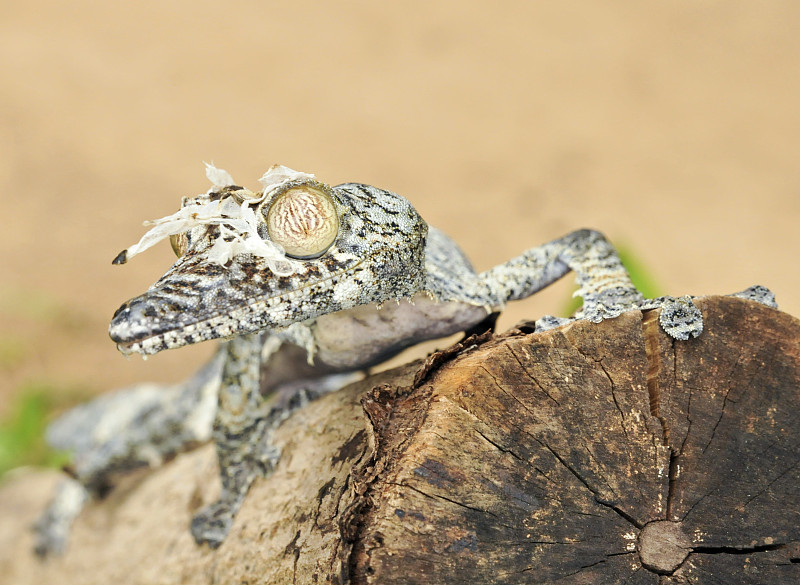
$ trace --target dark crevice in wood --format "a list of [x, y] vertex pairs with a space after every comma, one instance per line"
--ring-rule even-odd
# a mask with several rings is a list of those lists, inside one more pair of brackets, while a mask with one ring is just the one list
[[562, 579], [568, 577], [580, 574], [581, 572], [586, 570], [597, 566], [607, 562], [610, 558], [627, 555], [635, 554], [635, 551], [626, 551], [624, 552], [612, 553], [608, 553], [605, 558], [600, 559], [594, 562], [582, 566], [575, 571], [566, 574], [561, 577]]
[[[705, 453], [710, 446], [716, 436], [717, 430], [725, 414], [728, 403], [731, 388], [730, 386], [724, 391], [723, 401], [719, 413], [719, 415], [712, 428], [710, 436], [705, 446], [701, 450], [702, 453]], [[737, 365], [739, 363], [737, 360]]]
[[628, 514], [617, 505], [613, 502], [604, 501], [603, 499], [598, 496], [595, 496], [595, 501], [599, 504], [605, 507], [609, 508], [616, 513], [625, 520], [637, 528], [642, 529], [642, 523], [638, 521], [634, 518]]
[[701, 546], [692, 548], [692, 554], [730, 554], [735, 555], [774, 551], [783, 549], [786, 545], [783, 543], [778, 543], [774, 544], [743, 547], [727, 546]]
[[536, 378], [536, 372], [532, 372], [522, 361], [511, 345], [506, 346], [510, 354], [519, 365], [521, 369], [529, 378], [531, 382], [535, 385], [537, 389], [557, 406], [561, 407], [560, 402], [553, 396], [546, 389]]
[[796, 461], [790, 466], [771, 480], [769, 483], [754, 494], [744, 503], [743, 508], [746, 508], [752, 502], [760, 497], [776, 483], [789, 473], [800, 465], [800, 460]]
[[493, 446], [501, 452], [509, 454], [513, 457], [519, 461], [525, 461], [523, 458], [513, 451], [500, 445], [496, 442], [488, 438], [484, 433], [479, 430], [476, 430], [476, 433]]
[[628, 514], [623, 510], [614, 502], [606, 500], [599, 494], [597, 490], [590, 485], [586, 479], [581, 476], [579, 472], [572, 467], [568, 462], [545, 443], [539, 443], [545, 448], [587, 489], [594, 495], [594, 501], [601, 505], [610, 509], [632, 525], [639, 529], [643, 528], [643, 524]]
[[648, 390], [650, 409], [650, 413], [658, 419], [662, 427], [663, 433], [663, 445], [668, 445], [670, 432], [665, 419], [661, 414], [660, 399], [661, 393], [659, 377], [661, 373], [660, 328], [657, 310], [643, 311], [642, 327], [645, 343], [645, 353], [648, 366], [646, 374], [646, 382]]
[[422, 366], [417, 372], [413, 381], [412, 388], [418, 388], [424, 383], [441, 367], [455, 357], [469, 350], [479, 346], [487, 342], [493, 338], [493, 330], [485, 330], [484, 333], [472, 335], [463, 339], [455, 344], [444, 350], [434, 352], [426, 359]]
[[627, 441], [631, 441], [626, 427], [626, 420], [625, 413], [618, 400], [617, 395], [616, 386], [612, 377], [603, 363], [602, 359], [594, 359], [593, 361], [599, 366], [605, 375], [609, 382], [610, 386], [612, 400], [620, 416], [620, 426]]
[[[643, 312], [642, 328], [645, 342], [645, 353], [648, 366], [646, 376], [651, 415], [657, 418], [661, 426], [663, 435], [662, 440], [664, 446], [669, 446], [670, 436], [670, 429], [661, 411], [661, 395], [660, 378], [662, 370], [660, 342], [661, 335], [659, 320], [659, 312], [655, 310]], [[668, 488], [666, 506], [666, 518], [671, 520], [673, 511], [678, 475], [681, 451], [670, 447], [670, 455], [668, 473]], [[678, 378], [674, 378], [675, 384]]]
[[492, 512], [463, 503], [451, 498], [449, 498], [440, 494], [432, 494], [424, 491], [414, 486], [404, 483], [387, 482], [387, 485], [394, 485], [412, 490], [427, 498], [442, 500], [471, 511], [497, 518], [498, 516]]
[[666, 518], [672, 520], [674, 502], [674, 495], [676, 492], [679, 466], [680, 454], [673, 451], [670, 454], [668, 474], [668, 493], [666, 505]]

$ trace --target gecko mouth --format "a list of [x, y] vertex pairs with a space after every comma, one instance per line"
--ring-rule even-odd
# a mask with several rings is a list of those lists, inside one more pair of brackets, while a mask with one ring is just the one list
[[152, 326], [146, 331], [136, 331], [137, 327], [131, 324], [129, 308], [123, 306], [117, 314], [128, 319], [114, 319], [109, 328], [109, 335], [116, 344], [118, 350], [125, 355], [137, 353], [144, 355], [151, 355], [166, 349], [172, 349], [223, 336], [220, 329], [223, 319], [219, 317], [207, 319], [196, 323], [175, 327], [174, 323], [171, 328], [162, 332], [153, 332]]
[[109, 334], [120, 352], [126, 355], [137, 353], [144, 355], [152, 355], [166, 349], [172, 349], [214, 339], [223, 339], [246, 333], [254, 332], [265, 328], [266, 316], [260, 312], [268, 309], [268, 304], [279, 304], [282, 299], [277, 296], [273, 303], [269, 303], [270, 299], [260, 301], [234, 309], [224, 314], [215, 315], [199, 321], [187, 323], [165, 322], [162, 331], [158, 331], [159, 320], [147, 321], [146, 329], [141, 325], [137, 326], [135, 318], [131, 318], [131, 306], [123, 306], [109, 328]]
[[166, 349], [173, 349], [225, 336], [218, 333], [220, 326], [215, 326], [212, 318], [190, 326], [186, 329], [177, 329], [132, 340], [123, 340], [115, 335], [115, 331], [110, 329], [110, 336], [115, 343], [118, 350], [125, 355], [140, 354], [144, 356], [152, 355]]
[[109, 327], [109, 334], [120, 352], [126, 355], [137, 353], [147, 356], [155, 354], [166, 349], [172, 349], [214, 339], [222, 339], [264, 328], [253, 317], [268, 304], [269, 299], [233, 309], [225, 314], [214, 315], [200, 321], [183, 323], [177, 322], [164, 322], [163, 331], [158, 331], [159, 319], [145, 321], [146, 325], [136, 326], [137, 320], [130, 314], [135, 311], [129, 304], [120, 309]]
[[[146, 356], [155, 354], [166, 349], [173, 349], [209, 340], [230, 338], [239, 335], [283, 327], [297, 321], [313, 318], [324, 312], [328, 312], [337, 302], [331, 299], [331, 293], [346, 275], [356, 273], [363, 261], [358, 261], [354, 265], [321, 279], [265, 297], [254, 294], [251, 302], [242, 302], [231, 295], [223, 295], [225, 302], [216, 307], [199, 308], [197, 300], [183, 308], [177, 308], [173, 302], [152, 290], [127, 302], [116, 311], [109, 326], [109, 335], [121, 353], [128, 355], [136, 353]], [[190, 315], [208, 315], [198, 319], [186, 318]]]

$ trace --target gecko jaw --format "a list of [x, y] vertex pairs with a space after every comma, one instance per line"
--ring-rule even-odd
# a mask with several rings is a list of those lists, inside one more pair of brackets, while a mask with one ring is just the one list
[[[173, 349], [215, 339], [227, 339], [241, 334], [285, 327], [295, 322], [315, 317], [323, 311], [317, 310], [298, 317], [298, 301], [314, 296], [314, 290], [336, 289], [337, 284], [346, 283], [348, 275], [356, 274], [364, 261], [359, 261], [352, 266], [309, 285], [276, 295], [256, 300], [241, 306], [225, 308], [224, 312], [217, 313], [192, 323], [175, 323], [175, 328], [152, 334], [145, 326], [130, 322], [130, 305], [119, 309], [109, 329], [109, 334], [120, 352], [127, 356], [136, 353], [146, 356], [155, 354], [166, 349]], [[345, 308], [353, 304], [346, 299], [337, 299]], [[151, 326], [160, 320], [152, 318], [145, 323]], [[120, 315], [125, 315], [125, 319], [115, 322]]]

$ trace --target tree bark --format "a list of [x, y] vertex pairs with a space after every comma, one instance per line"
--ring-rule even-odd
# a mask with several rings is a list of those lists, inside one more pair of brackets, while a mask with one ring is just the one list
[[658, 311], [632, 312], [599, 324], [580, 322], [549, 332], [532, 333], [526, 325], [502, 335], [473, 337], [426, 360], [369, 378], [313, 403], [284, 423], [276, 438], [284, 453], [274, 475], [255, 483], [226, 542], [217, 550], [195, 546], [187, 529], [192, 513], [217, 495], [213, 449], [206, 447], [181, 456], [162, 468], [127, 480], [105, 500], [90, 506], [77, 521], [70, 547], [65, 556], [42, 563], [31, 557], [32, 541], [23, 528], [41, 508], [51, 476], [27, 475], [8, 481], [0, 493], [0, 581], [10, 583], [334, 583], [341, 584], [532, 583], [731, 584], [800, 583], [800, 322], [784, 313], [736, 298], [710, 297], [697, 302], [705, 317], [705, 332], [689, 342], [673, 342], [658, 329]]

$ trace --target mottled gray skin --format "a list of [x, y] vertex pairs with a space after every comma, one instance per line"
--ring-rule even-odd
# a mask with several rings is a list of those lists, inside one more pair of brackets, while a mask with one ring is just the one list
[[[213, 437], [219, 458], [222, 486], [221, 499], [196, 515], [190, 528], [197, 542], [221, 545], [254, 478], [268, 474], [281, 456], [269, 439], [281, 421], [303, 404], [352, 380], [358, 371], [378, 363], [416, 343], [471, 329], [507, 302], [531, 295], [573, 270], [585, 304], [574, 317], [598, 322], [629, 310], [662, 308], [661, 325], [670, 336], [683, 341], [702, 333], [702, 316], [689, 297], [645, 300], [631, 282], [613, 247], [598, 232], [582, 229], [477, 275], [456, 244], [441, 232], [428, 226], [404, 197], [360, 183], [331, 187], [312, 183], [332, 195], [341, 226], [334, 244], [319, 258], [296, 261], [297, 270], [289, 276], [275, 276], [262, 258], [243, 253], [223, 266], [207, 261], [217, 226], [198, 226], [187, 233], [187, 252], [147, 292], [123, 304], [110, 323], [110, 334], [122, 352], [148, 354], [212, 339], [226, 339], [212, 362], [188, 382], [169, 388], [140, 387], [107, 396], [71, 411], [51, 427], [48, 438], [55, 446], [74, 450], [73, 479], [60, 491], [37, 526], [39, 554], [63, 551], [71, 522], [89, 496], [98, 496], [113, 483], [113, 475], [141, 465], [155, 465], [194, 445]], [[768, 290], [757, 286], [739, 294], [775, 306]], [[208, 200], [237, 194], [234, 185], [196, 198]], [[545, 317], [537, 322], [537, 331], [554, 327], [570, 320]], [[279, 193], [260, 204], [256, 216], [262, 217]], [[259, 236], [269, 238], [268, 229], [259, 227]]]

